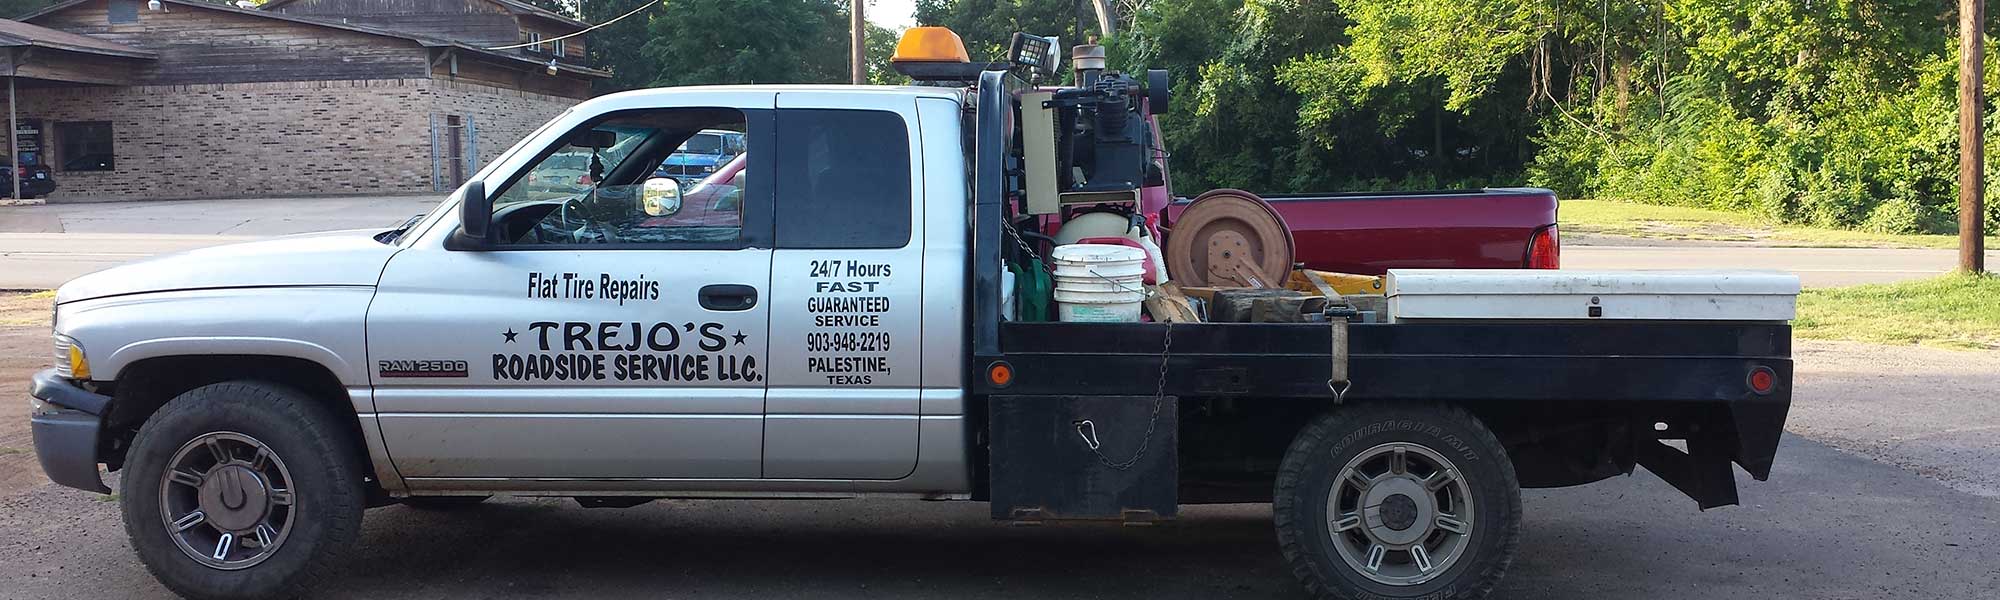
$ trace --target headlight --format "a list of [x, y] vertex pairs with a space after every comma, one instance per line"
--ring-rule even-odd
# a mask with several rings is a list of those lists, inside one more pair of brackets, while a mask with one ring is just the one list
[[54, 338], [55, 369], [59, 375], [70, 379], [85, 380], [89, 379], [91, 375], [84, 350], [76, 340], [65, 335], [57, 334]]

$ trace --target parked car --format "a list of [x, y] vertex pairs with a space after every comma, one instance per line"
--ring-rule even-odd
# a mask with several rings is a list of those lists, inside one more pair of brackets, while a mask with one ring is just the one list
[[746, 146], [744, 133], [734, 131], [709, 129], [704, 130], [689, 138], [672, 154], [664, 160], [656, 171], [656, 175], [675, 178], [685, 186], [699, 181], [718, 170], [732, 159], [742, 154]]
[[12, 174], [0, 167], [0, 197], [12, 193], [13, 177], [18, 174], [21, 179], [21, 194], [23, 198], [38, 198], [52, 193], [57, 187], [52, 171], [47, 166], [37, 165], [22, 165]]

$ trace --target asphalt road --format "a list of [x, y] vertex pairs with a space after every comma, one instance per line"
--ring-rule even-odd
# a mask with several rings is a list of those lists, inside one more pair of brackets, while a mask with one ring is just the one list
[[[414, 214], [429, 210], [438, 199], [428, 196], [59, 204], [28, 207], [0, 207], [0, 289], [50, 289], [76, 276], [152, 255], [259, 237], [327, 230], [391, 226]], [[1574, 269], [1767, 269], [1796, 272], [1808, 288], [1898, 281], [1939, 275], [1955, 267], [1956, 251], [1923, 249], [1784, 248], [1751, 246], [1619, 245], [1615, 238], [1593, 238], [1592, 245], [1569, 244], [1563, 250], [1563, 266]], [[2000, 265], [2000, 253], [1993, 253], [1990, 263]]]
[[[583, 509], [559, 500], [508, 500], [457, 513], [429, 513], [398, 506], [369, 512], [360, 546], [316, 598], [716, 597], [729, 598], [1300, 598], [1303, 594], [1280, 564], [1265, 505], [1191, 507], [1180, 522], [1145, 529], [1087, 524], [1016, 528], [988, 521], [985, 504], [906, 501], [665, 501], [630, 509]], [[2000, 547], [2000, 503], [1959, 492], [1915, 474], [1794, 437], [1784, 444], [1771, 482], [1742, 481], [1746, 505], [1703, 512], [1647, 473], [1577, 488], [1525, 492], [1525, 534], [1518, 558], [1496, 597], [1551, 599], [1650, 598], [1991, 599], [2000, 582], [1991, 551]], [[167, 594], [130, 554], [115, 505], [83, 492], [45, 486], [0, 502], [0, 595], [9, 598], [156, 598]]]

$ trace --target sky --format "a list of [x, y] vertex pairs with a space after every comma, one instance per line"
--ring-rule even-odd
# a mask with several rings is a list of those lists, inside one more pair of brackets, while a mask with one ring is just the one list
[[894, 30], [900, 30], [914, 25], [913, 16], [915, 0], [867, 0], [864, 6], [863, 16], [873, 24]]

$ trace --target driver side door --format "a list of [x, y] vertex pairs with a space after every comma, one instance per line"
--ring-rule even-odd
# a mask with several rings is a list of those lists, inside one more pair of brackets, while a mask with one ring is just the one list
[[[769, 189], [745, 189], [732, 209], [679, 215], [687, 207], [663, 200], [652, 170], [679, 139], [707, 127], [746, 129], [755, 161], [774, 95], [732, 92], [723, 107], [645, 109], [613, 112], [564, 133], [518, 173], [493, 173], [495, 247], [478, 251], [450, 250], [439, 245], [410, 248], [391, 260], [383, 274], [367, 325], [378, 424], [395, 466], [414, 489], [570, 489], [588, 482], [688, 479], [754, 479], [761, 475], [771, 249]], [[591, 140], [590, 131], [613, 132], [615, 139]], [[452, 368], [433, 373], [425, 367], [440, 362]], [[582, 163], [582, 185], [571, 174]]]

